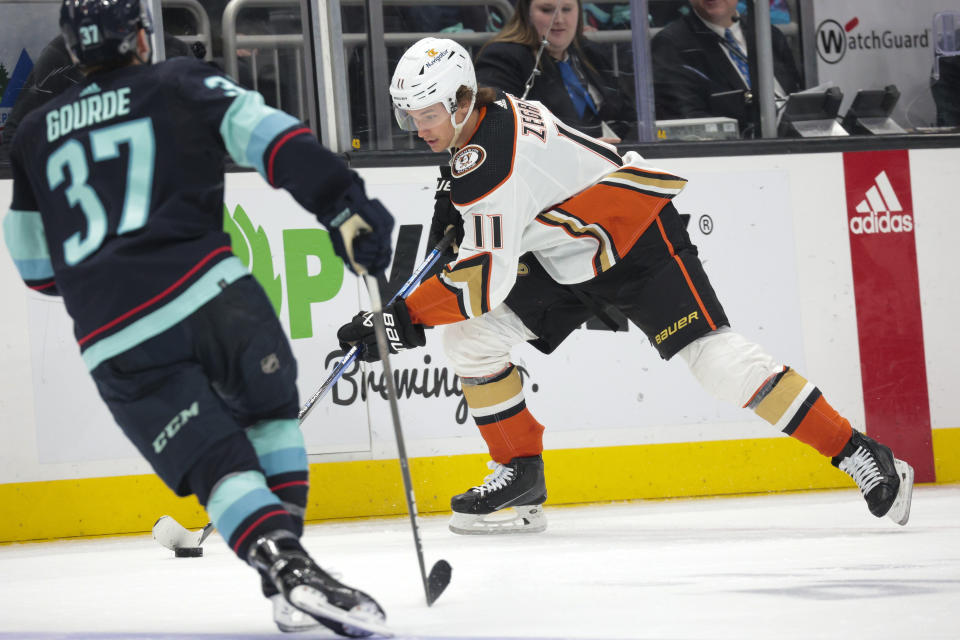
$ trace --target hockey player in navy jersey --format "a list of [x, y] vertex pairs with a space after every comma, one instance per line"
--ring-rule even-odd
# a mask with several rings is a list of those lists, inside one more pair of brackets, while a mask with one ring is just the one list
[[260, 94], [246, 90], [201, 61], [183, 57], [150, 65], [150, 20], [141, 0], [64, 0], [59, 23], [71, 54], [84, 73], [83, 81], [29, 114], [21, 123], [12, 145], [13, 200], [3, 223], [5, 242], [26, 284], [37, 292], [61, 296], [73, 321], [82, 357], [114, 419], [167, 485], [179, 496], [195, 495], [231, 549], [260, 573], [265, 595], [273, 599], [276, 624], [287, 632], [321, 624], [345, 636], [363, 636], [377, 630], [386, 616], [373, 597], [338, 582], [318, 566], [300, 544], [308, 487], [307, 457], [297, 419], [296, 361], [266, 294], [234, 255], [222, 226], [225, 155], [238, 164], [255, 168], [273, 187], [282, 187], [329, 229], [335, 251], [349, 267], [381, 272], [389, 262], [392, 216], [378, 201], [367, 199], [361, 180], [292, 116], [265, 106]]
[[[888, 516], [900, 525], [907, 523], [913, 482], [913, 469], [884, 446], [856, 430], [829, 405], [816, 386], [732, 329], [672, 201], [687, 180], [652, 166], [634, 151], [621, 157], [615, 148], [564, 125], [542, 104], [478, 87], [467, 51], [451, 40], [427, 38], [411, 46], [400, 59], [389, 88], [400, 127], [416, 132], [436, 152], [451, 151], [450, 216], [439, 198], [433, 227], [442, 232], [448, 221], [464, 228], [456, 259], [385, 311], [395, 330], [391, 350], [424, 345], [423, 326], [447, 325], [443, 347], [462, 383], [464, 397], [490, 452], [492, 472], [482, 484], [452, 498], [451, 530], [457, 533], [537, 532], [547, 527], [541, 506], [547, 497], [542, 456], [544, 429], [526, 406], [519, 370], [510, 362], [510, 348], [525, 341], [548, 354], [604, 305], [613, 305], [642, 330], [664, 360], [680, 355], [702, 386], [715, 397], [749, 409], [781, 431], [816, 449], [854, 479], [874, 516]], [[365, 358], [377, 358], [376, 341], [361, 312], [337, 333], [344, 346], [363, 342]], [[486, 516], [513, 506], [514, 518]]]

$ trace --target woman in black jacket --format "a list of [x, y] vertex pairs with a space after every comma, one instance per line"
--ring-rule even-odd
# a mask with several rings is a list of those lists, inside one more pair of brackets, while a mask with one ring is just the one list
[[[610, 58], [601, 47], [583, 38], [581, 0], [518, 0], [514, 13], [501, 32], [482, 48], [475, 62], [478, 85], [493, 87], [522, 98], [540, 101], [564, 122], [591, 136], [613, 143], [636, 135], [636, 115], [630, 74], [614, 75]], [[537, 60], [544, 34], [548, 43]]]

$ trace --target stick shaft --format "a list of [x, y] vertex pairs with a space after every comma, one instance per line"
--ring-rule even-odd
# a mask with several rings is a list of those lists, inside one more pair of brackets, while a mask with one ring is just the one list
[[[317, 390], [311, 395], [300, 410], [298, 420], [302, 423], [318, 402], [325, 397], [347, 369], [351, 366], [360, 354], [361, 346], [354, 346], [347, 352], [342, 360], [336, 364], [332, 372]], [[406, 298], [416, 287], [425, 274], [439, 259], [444, 250], [452, 243], [455, 237], [455, 230], [451, 229], [441, 239], [435, 247], [391, 299], [388, 304], [393, 302], [400, 298]], [[378, 307], [380, 301], [378, 297]]]
[[428, 605], [433, 601], [430, 591], [417, 519], [417, 510], [412, 482], [400, 419], [396, 392], [390, 360], [390, 351], [388, 347], [378, 284], [374, 276], [364, 276], [371, 302], [371, 308], [374, 313], [374, 329], [382, 364], [389, 402], [403, 480], [407, 505], [424, 592]]

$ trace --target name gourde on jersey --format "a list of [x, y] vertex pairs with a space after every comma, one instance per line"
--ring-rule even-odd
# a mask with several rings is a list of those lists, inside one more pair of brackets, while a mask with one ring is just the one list
[[911, 215], [905, 212], [900, 200], [889, 179], [885, 169], [874, 177], [872, 185], [867, 189], [862, 200], [855, 207], [849, 222], [850, 232], [859, 235], [894, 233], [907, 233], [913, 231], [913, 220]]

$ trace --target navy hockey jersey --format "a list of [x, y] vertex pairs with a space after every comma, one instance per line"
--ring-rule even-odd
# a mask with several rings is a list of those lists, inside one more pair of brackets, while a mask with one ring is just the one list
[[259, 94], [240, 87], [212, 67], [192, 58], [177, 58], [155, 65], [134, 65], [91, 76], [27, 116], [17, 132], [10, 157], [14, 180], [13, 201], [3, 223], [5, 240], [24, 281], [36, 291], [62, 295], [88, 369], [173, 326], [248, 272], [231, 251], [229, 238], [222, 229], [225, 154], [238, 164], [255, 168], [271, 185], [285, 187], [305, 208], [321, 216], [351, 183], [352, 173], [341, 160], [322, 147], [307, 127], [286, 113], [265, 106]]

